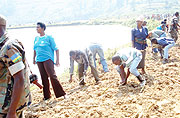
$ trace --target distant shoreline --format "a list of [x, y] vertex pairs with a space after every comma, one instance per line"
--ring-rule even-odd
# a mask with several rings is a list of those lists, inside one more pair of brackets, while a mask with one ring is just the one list
[[[47, 27], [51, 27], [66, 26], [73, 26], [88, 25], [119, 25], [132, 28], [135, 27], [136, 27], [136, 23], [134, 18], [129, 18], [131, 19], [118, 19], [102, 20], [95, 20], [81, 21], [67, 22], [51, 23], [45, 23]], [[151, 19], [147, 19], [145, 20], [149, 23], [148, 24], [147, 26], [149, 31], [153, 30], [156, 26], [157, 27], [160, 21], [158, 20]], [[13, 25], [9, 27], [6, 28], [8, 29], [16, 29], [31, 28], [36, 28], [36, 24], [29, 24], [24, 25], [14, 26]]]
[[[73, 23], [69, 24], [49, 24], [45, 26], [50, 27], [63, 26], [69, 26], [82, 25], [89, 25], [87, 24], [76, 23]], [[30, 28], [36, 28], [36, 26], [34, 25], [32, 26], [21, 26], [11, 27], [6, 28], [8, 29], [17, 29]]]
[[[53, 24], [45, 23], [47, 27], [51, 27], [64, 26], [71, 26], [86, 25], [122, 25], [123, 22], [127, 22], [123, 20], [93, 20], [91, 21], [81, 21], [69, 22], [65, 23], [67, 22], [61, 23], [55, 23]], [[17, 29], [30, 28], [34, 28], [37, 26], [34, 24], [30, 24], [28, 25], [24, 25], [20, 26], [22, 25], [18, 26], [12, 26], [6, 28], [8, 29]]]

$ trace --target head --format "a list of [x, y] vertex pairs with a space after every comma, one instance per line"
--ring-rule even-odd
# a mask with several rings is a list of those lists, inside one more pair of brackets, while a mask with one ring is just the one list
[[167, 19], [163, 19], [165, 20], [163, 21], [165, 26], [167, 23]]
[[75, 59], [76, 55], [76, 51], [75, 50], [71, 50], [69, 53], [69, 56], [74, 59]]
[[119, 56], [118, 55], [114, 55], [112, 58], [112, 63], [116, 65], [121, 65], [122, 62]]
[[143, 17], [138, 17], [136, 20], [137, 26], [140, 27], [142, 26], [143, 21]]
[[147, 24], [147, 22], [145, 21], [143, 21], [142, 26], [146, 26]]
[[165, 26], [166, 25], [164, 21], [163, 22], [162, 20], [161, 25], [162, 30]]
[[46, 25], [44, 23], [38, 22], [37, 25], [37, 32], [40, 33], [44, 32], [46, 29]]
[[151, 40], [151, 43], [154, 44], [159, 44], [157, 42], [157, 38], [156, 40], [155, 38]]
[[6, 18], [4, 16], [0, 15], [0, 36], [1, 38], [4, 34], [6, 30]]
[[161, 23], [162, 25], [166, 23], [164, 22], [163, 20]]
[[176, 12], [175, 15], [177, 17], [179, 17], [179, 12]]

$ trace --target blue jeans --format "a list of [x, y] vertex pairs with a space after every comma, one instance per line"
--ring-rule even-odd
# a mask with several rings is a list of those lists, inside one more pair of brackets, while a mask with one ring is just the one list
[[168, 59], [168, 50], [175, 45], [175, 42], [170, 43], [172, 44], [168, 44], [168, 45], [164, 47], [164, 59]]
[[108, 71], [108, 66], [106, 61], [104, 57], [104, 53], [102, 48], [101, 45], [95, 44], [93, 44], [89, 46], [89, 48], [91, 51], [93, 55], [93, 57], [95, 68], [96, 66], [96, 54], [98, 54], [100, 58], [100, 61], [103, 67], [104, 72], [108, 72], [109, 70]]

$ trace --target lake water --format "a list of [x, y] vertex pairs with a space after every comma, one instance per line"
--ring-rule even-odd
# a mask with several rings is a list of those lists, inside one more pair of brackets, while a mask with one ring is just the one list
[[[59, 48], [60, 54], [60, 67], [55, 67], [55, 68], [57, 75], [59, 75], [64, 72], [64, 69], [69, 67], [69, 51], [72, 49], [81, 49], [85, 48], [88, 44], [92, 42], [96, 42], [101, 43], [105, 51], [109, 48], [113, 48], [129, 43], [131, 39], [131, 30], [130, 28], [118, 25], [99, 25], [93, 26], [87, 25], [84, 25], [80, 26], [63, 26], [51, 27], [47, 27], [46, 31], [46, 34], [51, 35], [54, 37], [56, 43]], [[13, 37], [19, 39], [23, 44], [25, 48], [27, 60], [34, 74], [40, 75], [38, 70], [37, 65], [33, 65], [33, 46], [34, 40], [37, 35], [36, 28], [24, 28], [20, 29], [9, 29], [8, 31], [12, 38]]]

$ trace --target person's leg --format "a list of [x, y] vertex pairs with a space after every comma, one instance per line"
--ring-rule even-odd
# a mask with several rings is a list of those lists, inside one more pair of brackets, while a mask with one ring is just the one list
[[102, 48], [100, 46], [98, 49], [97, 47], [97, 52], [100, 58], [100, 61], [103, 67], [104, 72], [109, 72], [108, 67], [108, 66], [104, 57], [104, 53]]
[[136, 57], [132, 62], [129, 68], [129, 70], [133, 75], [138, 76], [140, 75], [139, 71], [137, 70], [137, 66], [138, 66], [142, 59], [142, 55], [140, 53], [139, 56]]
[[50, 60], [48, 60], [43, 63], [46, 71], [48, 75], [50, 78], [53, 89], [55, 94], [56, 98], [63, 96], [66, 94], [63, 89], [60, 83], [57, 78], [54, 68], [54, 64], [52, 60], [48, 59]]
[[94, 62], [95, 69], [96, 67], [96, 52], [97, 54], [96, 46], [90, 46], [89, 48], [92, 53]]
[[6, 118], [7, 114], [0, 114], [0, 118]]
[[79, 78], [80, 80], [83, 76], [84, 68], [84, 64], [78, 64], [78, 72]]
[[[17, 113], [16, 111], [17, 118], [25, 118], [24, 113], [23, 111], [18, 111]], [[7, 114], [2, 113], [1, 115], [0, 113], [0, 118], [6, 118]]]
[[173, 38], [176, 43], [178, 37], [177, 32], [178, 31], [173, 30], [169, 33], [171, 34], [171, 38]]
[[164, 52], [162, 48], [158, 48], [161, 58], [162, 60], [164, 55], [163, 52]]
[[85, 84], [84, 80], [85, 79], [81, 77], [83, 77], [84, 68], [84, 64], [78, 64], [78, 70], [79, 78], [80, 82], [79, 85], [84, 85]]
[[90, 64], [91, 70], [92, 75], [93, 73], [93, 77], [94, 77], [96, 82], [98, 82], [100, 80], [99, 77], [98, 73], [95, 67], [91, 65]]
[[164, 52], [164, 58], [163, 63], [167, 63], [168, 58], [169, 54], [168, 56], [168, 50], [175, 45], [175, 42], [173, 42], [173, 43], [166, 46], [165, 45]]
[[45, 62], [37, 62], [37, 63], [41, 77], [42, 82], [43, 86], [43, 90], [44, 98], [45, 100], [50, 98], [51, 96], [50, 87], [47, 73], [46, 73], [43, 63]]
[[142, 59], [142, 55], [141, 54], [135, 58], [132, 62], [129, 69], [132, 74], [135, 75], [140, 82], [140, 85], [143, 86], [145, 85], [146, 81], [147, 80], [143, 79], [139, 72], [138, 73], [137, 67], [140, 62]]
[[174, 35], [174, 41], [176, 42], [178, 38], [178, 35], [177, 30]]
[[143, 74], [147, 73], [145, 71], [145, 60], [146, 50], [144, 50], [142, 54], [142, 74]]
[[19, 111], [21, 112], [17, 112], [17, 114], [18, 118], [25, 118], [24, 113], [24, 111]]
[[94, 77], [96, 82], [100, 81], [99, 80], [99, 76], [97, 70], [94, 66], [93, 59], [92, 55], [89, 55], [88, 60], [89, 60], [89, 64], [91, 68], [91, 73], [92, 73]]

